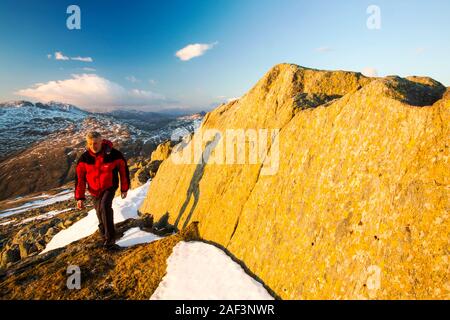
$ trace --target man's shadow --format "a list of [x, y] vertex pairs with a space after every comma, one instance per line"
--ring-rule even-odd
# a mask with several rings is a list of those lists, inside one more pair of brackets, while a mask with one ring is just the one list
[[194, 202], [186, 219], [182, 227], [185, 228], [189, 222], [198, 202], [199, 198], [199, 184], [202, 178], [204, 171], [206, 165], [212, 152], [217, 145], [221, 137], [219, 133], [216, 133], [213, 139], [207, 142], [205, 148], [199, 161], [200, 161], [195, 170], [188, 189], [187, 192], [185, 201], [182, 206], [180, 210], [177, 218], [173, 226], [178, 229], [178, 225], [181, 218], [189, 203], [192, 196], [194, 197]]

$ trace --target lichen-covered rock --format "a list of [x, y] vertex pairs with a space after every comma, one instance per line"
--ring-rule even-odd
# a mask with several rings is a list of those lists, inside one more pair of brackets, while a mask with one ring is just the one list
[[[154, 177], [160, 165], [164, 160], [168, 158], [171, 152], [174, 145], [174, 141], [168, 140], [158, 145], [156, 149], [152, 153], [149, 161], [145, 160], [140, 161], [133, 166], [133, 168], [130, 168], [131, 183], [130, 185], [131, 189], [136, 188], [146, 183], [150, 179]], [[116, 195], [120, 195], [120, 190], [118, 190]]]
[[155, 161], [160, 160], [158, 161], [163, 161], [169, 157], [171, 152], [174, 145], [174, 141], [168, 140], [158, 145], [155, 151], [152, 152], [150, 161]]
[[15, 245], [9, 246], [6, 247], [1, 254], [1, 258], [0, 265], [2, 268], [6, 267], [15, 262], [19, 261], [21, 257], [19, 247], [16, 243]]
[[[179, 230], [193, 221], [199, 221], [199, 232], [202, 237], [225, 247], [283, 299], [448, 299], [450, 295], [449, 254], [449, 199], [450, 93], [441, 84], [429, 78], [408, 77], [367, 78], [358, 73], [314, 70], [290, 64], [280, 64], [271, 69], [250, 91], [238, 100], [220, 106], [206, 115], [201, 128], [190, 142], [170, 155], [161, 165], [149, 189], [147, 197], [140, 209], [141, 213], [152, 215], [156, 223], [163, 218]], [[181, 164], [174, 160], [185, 148], [193, 148], [195, 137], [204, 133], [208, 129], [216, 129], [223, 134], [228, 129], [279, 129], [279, 133], [268, 147], [278, 145], [279, 163], [274, 174], [261, 174], [264, 166], [260, 163], [229, 164], [203, 163]], [[226, 138], [219, 136], [210, 157], [216, 159], [222, 155], [217, 150], [226, 149]]]
[[[0, 231], [2, 238], [2, 244], [0, 247], [0, 270], [7, 268], [12, 264], [32, 255], [36, 254], [44, 249], [46, 245], [53, 237], [58, 232], [70, 226], [77, 221], [87, 215], [87, 208], [80, 210], [64, 210], [73, 207], [73, 200], [69, 200], [60, 203], [52, 204], [46, 207], [31, 209], [22, 213], [16, 217], [15, 221], [9, 224], [1, 226]], [[55, 210], [61, 210], [65, 211], [55, 216], [46, 218], [41, 216], [43, 213]], [[91, 207], [89, 200], [88, 205]]]

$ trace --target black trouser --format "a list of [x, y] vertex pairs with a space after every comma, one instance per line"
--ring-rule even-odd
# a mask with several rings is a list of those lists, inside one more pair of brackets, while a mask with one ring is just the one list
[[99, 231], [104, 240], [109, 244], [113, 244], [115, 241], [115, 232], [113, 216], [112, 202], [117, 188], [113, 187], [105, 190], [98, 197], [94, 197], [94, 208], [95, 208], [99, 223]]

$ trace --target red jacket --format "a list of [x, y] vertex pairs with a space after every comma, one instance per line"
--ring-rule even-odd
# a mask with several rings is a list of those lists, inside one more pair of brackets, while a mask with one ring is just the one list
[[86, 182], [88, 185], [88, 192], [95, 197], [99, 196], [103, 190], [112, 187], [118, 188], [119, 184], [119, 174], [122, 193], [128, 191], [130, 183], [129, 171], [126, 159], [120, 151], [112, 147], [112, 142], [108, 140], [103, 139], [102, 144], [102, 149], [96, 154], [89, 149], [81, 155], [77, 162], [76, 168], [75, 191], [75, 200], [85, 200]]

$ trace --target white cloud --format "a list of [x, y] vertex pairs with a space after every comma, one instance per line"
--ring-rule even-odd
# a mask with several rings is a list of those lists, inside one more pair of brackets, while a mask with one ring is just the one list
[[129, 93], [129, 96], [139, 100], [145, 101], [159, 99], [163, 99], [165, 98], [161, 95], [154, 93], [150, 91], [136, 89], [132, 89]]
[[64, 56], [62, 52], [55, 52], [55, 60], [61, 60], [65, 61], [70, 59], [68, 58], [70, 57]]
[[[66, 56], [60, 51], [58, 51], [54, 53], [55, 60], [59, 60], [64, 61], [72, 60], [86, 62], [93, 62], [93, 59], [90, 57], [80, 57], [82, 56], [70, 57]], [[47, 55], [48, 59], [51, 59], [53, 57], [51, 56], [53, 55], [49, 54]]]
[[85, 62], [93, 62], [93, 59], [90, 57], [82, 57], [78, 56], [76, 57], [72, 57], [69, 59], [73, 60]]
[[419, 55], [425, 52], [426, 50], [426, 48], [424, 47], [419, 47], [415, 49], [415, 53], [418, 55]]
[[125, 77], [126, 80], [132, 83], [136, 83], [141, 81], [134, 76], [132, 75], [130, 76]]
[[107, 110], [130, 107], [143, 107], [160, 106], [164, 104], [166, 100], [164, 96], [153, 92], [135, 89], [128, 90], [116, 83], [95, 74], [74, 74], [70, 79], [51, 81], [44, 83], [38, 83], [29, 88], [20, 90], [14, 93], [17, 95], [45, 102], [50, 101], [59, 101], [73, 104], [88, 109], [94, 108]]
[[153, 79], [150, 79], [148, 80], [149, 84], [154, 85], [158, 82], [157, 81]]
[[48, 59], [52, 59], [53, 55], [51, 54], [47, 54], [47, 57]]
[[201, 56], [202, 55], [207, 51], [213, 48], [218, 42], [213, 42], [215, 43], [207, 44], [202, 44], [198, 43], [194, 44], [190, 44], [181, 49], [177, 51], [175, 55], [181, 60], [183, 61], [187, 61], [195, 57]]
[[320, 47], [315, 49], [316, 53], [317, 52], [323, 53], [332, 51], [332, 48], [327, 46], [323, 46], [325, 47]]
[[364, 76], [371, 77], [378, 77], [378, 73], [377, 69], [376, 69], [372, 67], [365, 67], [361, 72]]
[[94, 72], [97, 70], [95, 68], [85, 67], [81, 68], [85, 71], [90, 72]]

